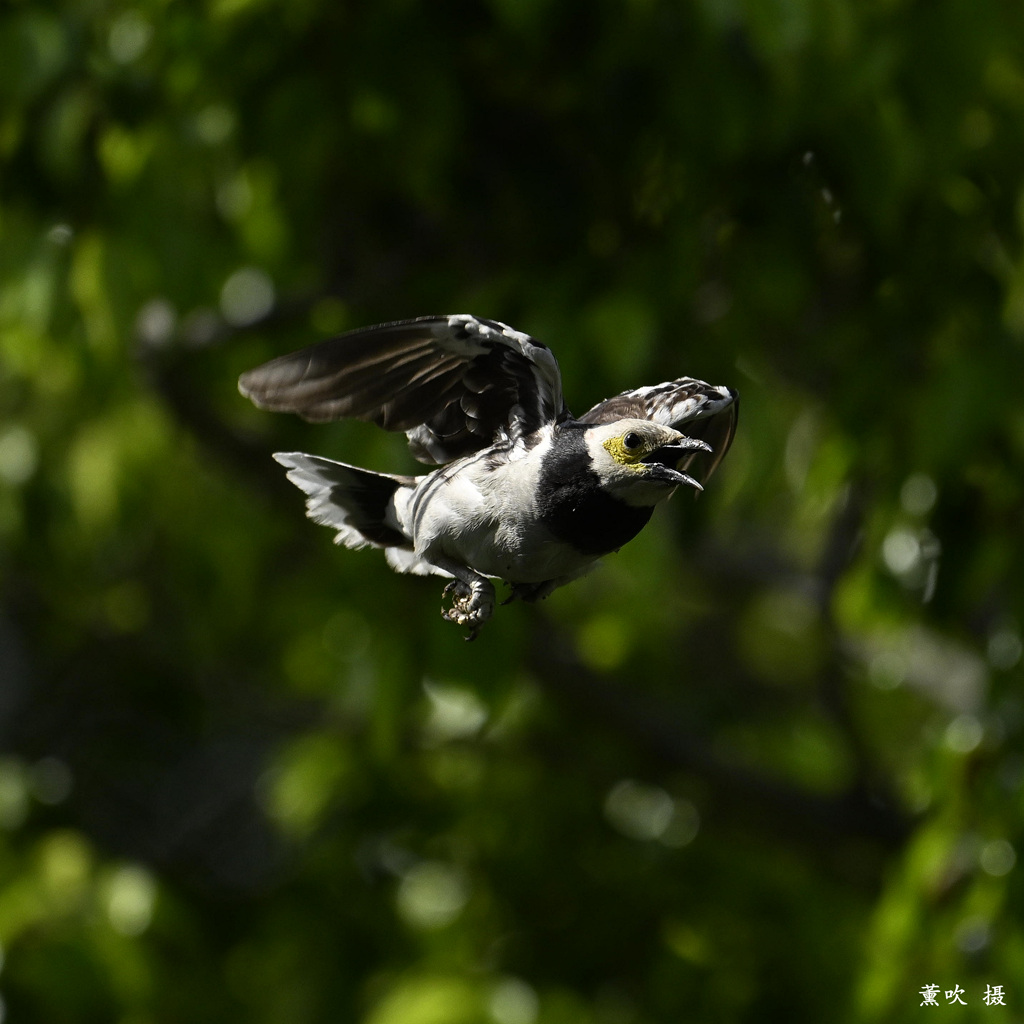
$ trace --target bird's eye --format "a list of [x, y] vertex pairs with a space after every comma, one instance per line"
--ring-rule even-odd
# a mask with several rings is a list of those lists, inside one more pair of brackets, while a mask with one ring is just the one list
[[623, 444], [627, 450], [635, 450], [641, 447], [642, 443], [642, 438], [636, 431], [630, 431], [623, 436]]

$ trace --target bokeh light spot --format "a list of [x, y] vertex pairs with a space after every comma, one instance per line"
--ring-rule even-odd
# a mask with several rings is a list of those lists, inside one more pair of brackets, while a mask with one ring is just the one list
[[979, 862], [982, 868], [986, 873], [995, 877], [1001, 877], [1007, 875], [1014, 867], [1017, 859], [1015, 850], [1011, 843], [1004, 839], [998, 839], [984, 845], [979, 854]]
[[16, 424], [0, 429], [0, 478], [12, 485], [16, 486], [26, 483], [34, 474], [37, 468], [39, 459], [38, 443], [34, 434], [27, 428], [21, 425]]
[[640, 841], [656, 840], [663, 836], [672, 821], [674, 809], [672, 797], [664, 790], [658, 787], [645, 785], [630, 779], [619, 781], [609, 792], [604, 805], [605, 815], [610, 824], [625, 837]]
[[149, 871], [138, 865], [127, 865], [116, 870], [107, 881], [105, 899], [107, 916], [112, 928], [121, 934], [128, 936], [138, 936], [149, 927], [155, 906], [157, 893], [156, 883]]
[[138, 11], [128, 10], [117, 16], [111, 25], [108, 36], [108, 47], [111, 57], [119, 64], [126, 65], [134, 62], [142, 56], [148, 47], [153, 34], [153, 27]]
[[903, 508], [908, 514], [916, 516], [924, 516], [932, 509], [937, 499], [938, 493], [937, 486], [931, 477], [923, 473], [913, 473], [904, 483], [900, 492], [900, 501]]
[[945, 732], [945, 742], [947, 747], [955, 753], [966, 754], [975, 750], [980, 744], [984, 736], [984, 729], [981, 723], [973, 714], [961, 714], [950, 722]]
[[468, 901], [470, 893], [468, 882], [463, 873], [455, 867], [436, 861], [425, 861], [414, 866], [405, 874], [398, 888], [396, 900], [399, 914], [410, 926], [425, 930], [436, 930], [451, 924], [460, 914]]
[[539, 999], [533, 987], [518, 978], [507, 978], [500, 981], [495, 987], [491, 995], [488, 1006], [491, 1017], [496, 1024], [533, 1024], [537, 1019], [539, 1011]]
[[275, 292], [272, 280], [265, 272], [253, 267], [245, 267], [236, 271], [227, 278], [220, 292], [220, 308], [225, 320], [233, 326], [245, 326], [253, 324], [264, 317], [272, 310], [275, 300]]

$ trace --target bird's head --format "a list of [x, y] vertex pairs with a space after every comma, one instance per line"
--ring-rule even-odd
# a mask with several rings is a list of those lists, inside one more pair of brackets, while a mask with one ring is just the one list
[[622, 419], [609, 423], [600, 424], [587, 428], [585, 437], [592, 464], [604, 488], [617, 497], [631, 505], [653, 505], [667, 497], [681, 484], [701, 490], [699, 482], [677, 468], [679, 463], [695, 450], [711, 451], [705, 442], [684, 435], [675, 429], [645, 419]]

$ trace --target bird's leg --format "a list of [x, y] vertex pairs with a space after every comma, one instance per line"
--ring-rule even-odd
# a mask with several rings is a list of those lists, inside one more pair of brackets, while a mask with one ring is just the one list
[[442, 607], [442, 616], [445, 620], [469, 627], [468, 641], [474, 639], [482, 626], [492, 616], [495, 600], [495, 593], [493, 585], [488, 578], [455, 561], [444, 558], [434, 558], [431, 563], [456, 578], [445, 587], [443, 597], [453, 594], [451, 608]]
[[591, 563], [574, 572], [537, 583], [510, 582], [511, 592], [503, 604], [508, 604], [518, 600], [532, 603], [547, 598], [553, 591], [570, 582], [590, 572], [596, 563]]
[[538, 583], [512, 583], [510, 595], [502, 602], [504, 606], [516, 600], [520, 600], [532, 603], [545, 598], [567, 580], [563, 578], [559, 578]]

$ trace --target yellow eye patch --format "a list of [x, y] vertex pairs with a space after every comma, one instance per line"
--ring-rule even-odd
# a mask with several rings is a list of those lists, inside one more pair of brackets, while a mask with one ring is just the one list
[[603, 446], [615, 461], [630, 468], [643, 469], [644, 465], [641, 461], [651, 450], [647, 441], [635, 431], [631, 430], [620, 436], [609, 439], [603, 442]]

